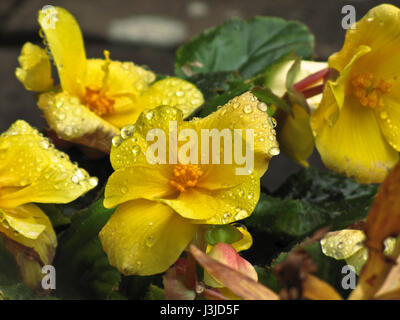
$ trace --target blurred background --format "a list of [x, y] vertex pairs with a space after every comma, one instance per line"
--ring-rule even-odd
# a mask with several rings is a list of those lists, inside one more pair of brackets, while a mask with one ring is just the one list
[[[0, 0], [0, 132], [5, 131], [14, 120], [22, 119], [39, 128], [45, 128], [45, 123], [31, 93], [27, 91], [16, 79], [14, 73], [22, 45], [27, 41], [39, 44], [42, 40], [38, 33], [37, 13], [44, 5], [55, 5], [64, 7], [75, 16], [81, 27], [84, 37], [88, 57], [103, 57], [103, 49], [109, 49], [112, 60], [133, 61], [137, 64], [149, 66], [156, 73], [172, 74], [175, 52], [179, 45], [205, 29], [219, 24], [233, 17], [249, 18], [258, 15], [277, 16], [287, 19], [301, 21], [309, 27], [316, 39], [314, 56], [316, 60], [326, 60], [329, 55], [342, 47], [345, 31], [341, 28], [342, 7], [349, 4], [355, 7], [358, 21], [370, 8], [384, 2], [373, 0], [344, 1], [340, 0], [245, 0], [88, 0], [84, 1], [74, 0], [55, 1], [45, 0]], [[281, 155], [274, 158], [271, 165], [275, 169], [269, 170], [264, 180], [265, 185], [274, 189], [288, 175], [301, 168]], [[322, 167], [318, 155], [314, 154], [310, 161], [314, 166]], [[400, 0], [386, 2], [400, 6]]]

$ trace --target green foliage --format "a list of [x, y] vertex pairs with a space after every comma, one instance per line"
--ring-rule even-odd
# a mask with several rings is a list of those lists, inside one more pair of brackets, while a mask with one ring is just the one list
[[375, 185], [361, 185], [352, 180], [338, 174], [331, 172], [319, 171], [313, 168], [304, 170], [288, 179], [288, 181], [272, 195], [262, 193], [254, 213], [245, 221], [246, 225], [266, 233], [278, 235], [289, 240], [300, 240], [322, 227], [330, 226], [332, 230], [341, 229], [352, 223], [365, 218], [377, 189]]
[[272, 64], [292, 52], [306, 59], [311, 59], [313, 48], [313, 37], [305, 26], [297, 22], [287, 21], [280, 18], [259, 16], [248, 20], [233, 19], [220, 26], [206, 30], [179, 48], [176, 56], [175, 69], [176, 75], [185, 78], [194, 74], [224, 71], [238, 71], [241, 76], [246, 79], [263, 71]]
[[146, 300], [165, 300], [164, 290], [155, 285], [151, 284], [146, 295]]
[[[329, 226], [331, 231], [342, 229], [355, 222], [365, 218], [378, 188], [374, 185], [362, 185], [352, 180], [333, 172], [322, 171], [312, 168], [303, 170], [289, 178], [278, 190], [271, 195], [261, 193], [259, 201], [252, 215], [244, 221], [253, 236], [254, 242], [253, 246], [245, 255], [258, 264], [270, 263], [273, 258], [283, 251], [287, 251], [295, 244], [310, 236], [317, 230], [323, 227]], [[270, 243], [266, 249], [265, 243]]]
[[107, 298], [111, 295], [114, 290], [118, 290], [118, 286], [121, 279], [120, 273], [113, 267], [109, 265], [107, 257], [102, 248], [98, 235], [103, 226], [105, 225], [114, 210], [104, 208], [103, 203], [103, 199], [99, 199], [91, 206], [87, 209], [73, 216], [71, 225], [67, 231], [60, 237], [54, 264], [57, 272], [57, 285], [56, 294], [61, 297], [71, 299], [78, 299]]

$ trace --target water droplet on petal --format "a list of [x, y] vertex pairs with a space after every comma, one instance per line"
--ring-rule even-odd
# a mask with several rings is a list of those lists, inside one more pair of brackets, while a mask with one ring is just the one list
[[275, 156], [279, 154], [280, 152], [279, 148], [277, 147], [273, 147], [269, 149], [268, 152], [271, 156]]
[[117, 135], [118, 136], [113, 137], [112, 141], [112, 145], [115, 147], [116, 147], [120, 146], [123, 140], [122, 140], [121, 136]]

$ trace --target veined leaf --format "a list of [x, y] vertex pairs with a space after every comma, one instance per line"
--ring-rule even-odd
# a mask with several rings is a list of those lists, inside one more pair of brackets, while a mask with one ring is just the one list
[[204, 31], [178, 49], [175, 64], [175, 72], [179, 77], [186, 78], [194, 74], [222, 71], [238, 71], [242, 77], [246, 79], [263, 71], [272, 64], [288, 54], [293, 53], [306, 59], [311, 59], [313, 48], [313, 36], [303, 24], [274, 17], [263, 17], [259, 16], [249, 20], [233, 19], [224, 24]]

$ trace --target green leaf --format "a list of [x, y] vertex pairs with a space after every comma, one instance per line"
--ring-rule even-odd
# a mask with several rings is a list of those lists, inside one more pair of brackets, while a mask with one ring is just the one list
[[200, 74], [196, 74], [189, 78], [187, 80], [193, 83], [202, 93], [206, 102], [204, 104], [196, 113], [200, 117], [204, 117], [217, 110], [217, 106], [222, 106], [234, 97], [247, 91], [252, 87], [252, 83], [247, 83], [235, 72], [210, 72], [212, 73]]
[[146, 300], [165, 300], [164, 290], [155, 285], [151, 284], [146, 295]]
[[126, 297], [131, 300], [151, 300], [151, 295], [155, 295], [160, 296], [159, 293], [151, 286], [162, 287], [162, 275], [158, 274], [159, 275], [145, 276], [123, 276], [121, 281], [120, 288], [120, 293]]
[[58, 296], [70, 299], [90, 299], [97, 298], [102, 299], [109, 298], [118, 287], [121, 277], [120, 273], [114, 267], [110, 266], [107, 257], [102, 248], [98, 235], [100, 231], [112, 214], [114, 210], [104, 208], [102, 198], [83, 211], [78, 213], [72, 217], [72, 222], [70, 228], [60, 237], [54, 264], [57, 272], [57, 287], [56, 292]]
[[63, 226], [68, 225], [71, 223], [71, 219], [63, 214], [61, 210], [55, 205], [51, 204], [35, 204], [40, 207], [43, 212], [48, 216], [54, 228], [60, 227]]
[[237, 73], [231, 72], [211, 72], [209, 73], [202, 73], [196, 74], [189, 78], [187, 80], [193, 83], [202, 93], [206, 102], [212, 98], [229, 90], [237, 83], [243, 82], [243, 80]]
[[[289, 178], [287, 182], [272, 195], [262, 194], [254, 212], [249, 218], [245, 220], [245, 224], [254, 232], [278, 239], [283, 246], [300, 241], [322, 227], [329, 226], [331, 231], [345, 228], [348, 225], [365, 218], [377, 189], [375, 185], [361, 185], [336, 173], [319, 171], [313, 168], [308, 168]], [[254, 235], [254, 242], [257, 243], [257, 235]]]
[[209, 226], [205, 234], [205, 238], [208, 244], [213, 245], [214, 245], [220, 242], [231, 244], [238, 241], [242, 238], [242, 233], [233, 226], [229, 225], [212, 225], [210, 226]]
[[280, 282], [275, 275], [273, 271], [273, 268], [267, 267], [269, 268], [265, 268], [258, 266], [254, 266], [258, 276], [258, 282], [259, 282], [275, 292], [275, 293], [279, 293], [279, 292], [282, 288], [282, 286]]
[[235, 97], [240, 95], [245, 92], [251, 89], [253, 85], [249, 83], [242, 82], [242, 83], [227, 91], [222, 94], [218, 95], [206, 102], [206, 103], [201, 110], [199, 117], [205, 117], [210, 114], [216, 111], [219, 106], [222, 106]]
[[313, 48], [313, 36], [305, 26], [297, 22], [289, 21], [280, 18], [259, 16], [248, 20], [232, 19], [224, 24], [204, 31], [178, 49], [175, 64], [175, 72], [178, 77], [186, 78], [194, 74], [224, 71], [238, 71], [242, 77], [246, 79], [263, 71], [272, 64], [288, 54], [293, 53], [306, 59], [311, 59]]

